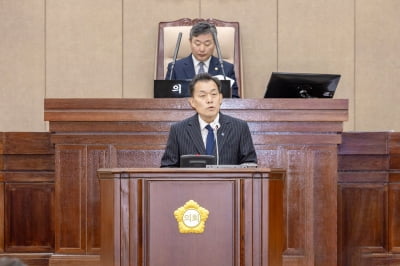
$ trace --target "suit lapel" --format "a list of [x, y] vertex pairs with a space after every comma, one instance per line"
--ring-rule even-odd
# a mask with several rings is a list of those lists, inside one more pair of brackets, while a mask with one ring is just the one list
[[192, 55], [191, 55], [187, 57], [184, 60], [185, 67], [184, 68], [185, 75], [188, 79], [192, 79], [195, 75], [194, 63], [193, 62]]
[[229, 119], [224, 115], [220, 113], [220, 116], [219, 121], [221, 126], [219, 130], [218, 128], [217, 134], [219, 150], [220, 151], [224, 150], [223, 147], [228, 137], [228, 133], [232, 131], [231, 127], [231, 123]]
[[193, 116], [190, 118], [186, 131], [188, 132], [187, 133], [193, 141], [193, 143], [196, 149], [198, 154], [205, 154], [205, 149], [201, 134], [200, 127], [198, 119], [198, 115], [197, 114]]
[[212, 55], [212, 59], [211, 57], [208, 73], [211, 74], [213, 76], [220, 74], [220, 69], [219, 62], [218, 58], [217, 58], [213, 56]]

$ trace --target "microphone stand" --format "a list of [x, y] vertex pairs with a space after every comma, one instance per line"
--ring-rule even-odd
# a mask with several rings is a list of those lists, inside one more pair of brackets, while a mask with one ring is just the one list
[[179, 49], [182, 36], [182, 32], [179, 32], [177, 41], [173, 57], [173, 61], [171, 65], [171, 70], [169, 78], [170, 81], [172, 79], [172, 75], [176, 61], [177, 56]]
[[212, 31], [214, 41], [216, 45], [217, 53], [219, 60], [220, 65], [224, 78], [224, 80], [226, 80], [226, 76], [223, 64], [223, 61], [220, 47], [217, 36], [216, 32]]

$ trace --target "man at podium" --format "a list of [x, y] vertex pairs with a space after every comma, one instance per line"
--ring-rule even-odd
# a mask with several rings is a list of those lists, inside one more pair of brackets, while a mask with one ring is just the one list
[[192, 107], [198, 113], [186, 119], [171, 126], [167, 143], [166, 148], [161, 160], [161, 167], [180, 167], [180, 155], [196, 155], [205, 154], [217, 156], [217, 164], [226, 165], [237, 165], [247, 163], [257, 163], [257, 158], [250, 131], [247, 122], [221, 113], [219, 108], [222, 103], [221, 83], [219, 79], [214, 77], [207, 73], [200, 73], [194, 77], [189, 86], [191, 96], [188, 101]]
[[214, 37], [217, 33], [216, 27], [210, 23], [204, 22], [199, 22], [191, 28], [189, 40], [191, 51], [191, 55], [176, 61], [171, 74], [171, 70], [173, 63], [169, 63], [167, 73], [165, 79], [180, 80], [185, 80], [192, 79], [196, 74], [206, 72], [210, 73], [213, 76], [222, 76], [225, 72], [225, 77], [233, 82], [232, 87], [232, 98], [238, 98], [238, 86], [236, 80], [234, 69], [234, 65], [228, 62], [224, 61], [221, 67], [219, 59], [213, 56], [216, 44], [215, 45]]

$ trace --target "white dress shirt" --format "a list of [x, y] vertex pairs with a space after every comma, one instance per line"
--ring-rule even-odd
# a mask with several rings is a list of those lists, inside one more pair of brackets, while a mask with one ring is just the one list
[[[192, 54], [193, 64], [194, 62], [195, 73], [198, 74], [199, 72], [200, 65], [200, 61], [198, 61]], [[203, 61], [204, 65], [203, 68], [204, 66], [204, 70], [207, 74], [208, 72], [208, 71], [210, 63], [211, 57], [210, 57], [205, 61]]]

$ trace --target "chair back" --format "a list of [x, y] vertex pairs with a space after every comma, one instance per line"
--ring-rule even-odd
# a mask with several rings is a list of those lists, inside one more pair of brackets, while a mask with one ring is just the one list
[[[182, 37], [178, 54], [176, 59], [180, 59], [187, 56], [191, 53], [189, 39], [191, 26], [201, 21], [205, 21], [216, 26], [218, 42], [220, 46], [221, 50], [222, 59], [233, 64], [235, 69], [236, 80], [239, 87], [239, 96], [243, 97], [242, 89], [241, 66], [241, 60], [239, 30], [239, 22], [228, 22], [215, 19], [194, 19], [184, 18], [175, 21], [163, 22], [159, 23], [158, 39], [156, 59], [156, 79], [164, 79], [167, 71], [168, 64], [173, 61], [174, 53], [179, 33], [182, 32]], [[216, 48], [213, 55], [218, 57], [217, 50]]]

